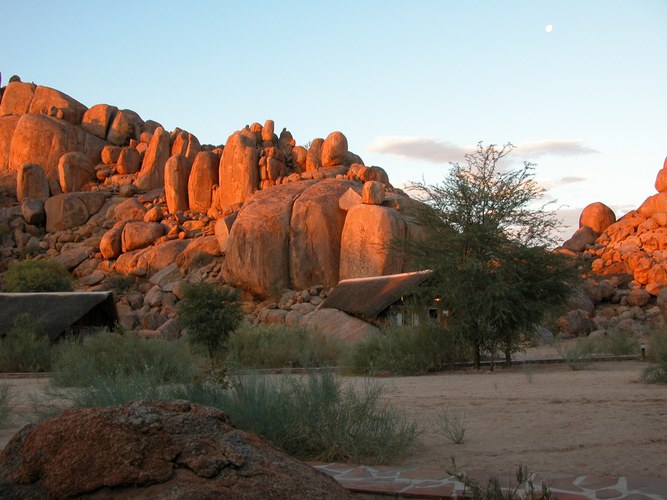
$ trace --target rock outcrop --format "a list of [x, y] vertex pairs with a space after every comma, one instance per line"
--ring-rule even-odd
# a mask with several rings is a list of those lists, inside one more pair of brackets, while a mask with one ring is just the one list
[[140, 401], [120, 408], [102, 408], [67, 410], [61, 415], [24, 428], [12, 438], [0, 455], [0, 489], [7, 498], [69, 498], [83, 496], [87, 498], [160, 498], [165, 499], [200, 498], [352, 498], [350, 494], [333, 479], [290, 457], [259, 436], [239, 430], [232, 426], [226, 414], [217, 409], [191, 404], [185, 401], [165, 402]]

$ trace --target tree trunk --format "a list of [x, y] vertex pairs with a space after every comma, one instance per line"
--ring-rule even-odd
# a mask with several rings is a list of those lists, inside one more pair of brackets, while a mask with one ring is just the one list
[[512, 366], [512, 360], [511, 351], [511, 347], [508, 345], [505, 349], [505, 360], [506, 362], [505, 367], [508, 368]]
[[481, 365], [481, 356], [480, 347], [477, 343], [474, 347], [474, 358], [473, 363], [474, 361], [474, 367], [478, 370], [480, 369]]

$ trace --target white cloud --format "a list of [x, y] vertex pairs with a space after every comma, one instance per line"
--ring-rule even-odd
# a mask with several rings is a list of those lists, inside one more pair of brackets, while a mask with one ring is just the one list
[[[427, 161], [437, 163], [458, 162], [464, 160], [464, 155], [473, 151], [475, 147], [457, 145], [445, 140], [436, 137], [422, 136], [382, 136], [374, 139], [367, 145], [366, 149], [373, 152], [396, 155], [404, 158]], [[599, 152], [580, 141], [576, 140], [546, 140], [540, 141], [517, 143], [515, 154], [528, 158], [533, 158], [546, 155], [567, 156], [585, 155]]]
[[527, 157], [535, 157], [548, 155], [563, 156], [574, 156], [598, 153], [600, 152], [588, 146], [580, 140], [544, 140], [542, 141], [524, 142], [516, 144], [516, 148], [515, 153]]
[[474, 148], [469, 147], [465, 148], [435, 137], [417, 136], [384, 136], [376, 138], [365, 148], [370, 151], [395, 155], [410, 159], [422, 160], [437, 163], [457, 162], [463, 160], [465, 154], [472, 152]]

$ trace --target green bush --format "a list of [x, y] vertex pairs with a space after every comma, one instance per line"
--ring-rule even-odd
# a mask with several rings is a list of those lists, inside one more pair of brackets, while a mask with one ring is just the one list
[[241, 322], [243, 315], [235, 296], [231, 295], [212, 283], [204, 282], [199, 282], [185, 287], [182, 300], [178, 304], [178, 311], [180, 323], [187, 329], [187, 338], [194, 345], [202, 346], [206, 348], [211, 359], [220, 356], [223, 347], [229, 335], [238, 327]]
[[256, 327], [244, 326], [231, 334], [226, 345], [227, 359], [227, 365], [239, 368], [254, 368], [258, 369], [296, 367], [314, 367], [333, 366], [337, 365], [342, 349], [341, 343], [334, 340], [317, 331], [308, 331], [303, 328], [281, 325], [261, 325]]
[[358, 391], [349, 386], [344, 387], [338, 378], [328, 372], [303, 376], [249, 376], [236, 378], [228, 391], [201, 391], [200, 386], [195, 394], [184, 391], [173, 395], [191, 400], [197, 400], [199, 396], [207, 396], [198, 402], [219, 407], [228, 413], [235, 425], [245, 430], [261, 434], [291, 455], [301, 459], [331, 461], [389, 463], [415, 445], [421, 431], [415, 424], [381, 402], [383, 392], [380, 386], [369, 385]]
[[561, 341], [557, 336], [554, 340], [554, 347], [566, 363], [570, 369], [574, 371], [584, 369], [589, 366], [599, 349], [599, 347], [594, 339], [587, 337], [579, 338], [573, 346], [564, 346]]
[[454, 335], [433, 322], [429, 322], [418, 326], [408, 327], [392, 327], [378, 334], [371, 337], [353, 348], [347, 363], [352, 373], [372, 374], [378, 371], [389, 371], [397, 375], [416, 375], [441, 370], [466, 356], [466, 351]]
[[639, 343], [636, 337], [629, 333], [614, 329], [610, 329], [607, 334], [599, 339], [601, 345], [599, 350], [601, 354], [607, 354], [615, 356], [634, 355], [639, 353]]
[[193, 380], [201, 373], [205, 365], [204, 359], [193, 352], [185, 341], [179, 340], [171, 342], [160, 339], [143, 339], [133, 334], [124, 334], [102, 331], [96, 334], [85, 337], [82, 342], [72, 340], [58, 346], [54, 356], [52, 381], [57, 385], [71, 387], [87, 387], [94, 381], [117, 381], [122, 385], [136, 379], [155, 385], [186, 382]]
[[51, 366], [51, 351], [49, 339], [36, 333], [37, 322], [31, 319], [28, 314], [22, 314], [17, 317], [12, 327], [6, 335], [0, 339], [0, 372], [37, 372], [48, 371]]
[[9, 385], [0, 384], [0, 428], [4, 427], [9, 421], [12, 411], [11, 402], [10, 404], [11, 394], [11, 390]]
[[20, 261], [16, 261], [9, 263], [8, 270], [4, 273], [5, 291], [12, 293], [45, 292], [72, 291], [72, 277], [65, 267], [61, 264], [54, 261], [39, 259], [27, 259]]
[[649, 338], [649, 344], [647, 354], [647, 359], [654, 364], [644, 369], [640, 377], [641, 380], [646, 383], [667, 383], [667, 331], [663, 330], [653, 331]]

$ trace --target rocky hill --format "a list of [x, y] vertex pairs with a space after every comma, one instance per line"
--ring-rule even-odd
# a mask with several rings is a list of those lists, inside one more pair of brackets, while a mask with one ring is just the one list
[[581, 212], [579, 228], [570, 239], [565, 242], [561, 250], [590, 262], [593, 277], [585, 283], [585, 292], [572, 303], [577, 307], [560, 320], [560, 325], [568, 332], [579, 335], [593, 331], [604, 332], [612, 327], [632, 333], [644, 333], [649, 323], [662, 321], [667, 314], [667, 158], [656, 177], [655, 188], [658, 193], [650, 196], [637, 208], [618, 218], [609, 207], [600, 202], [591, 203]]
[[[295, 317], [318, 314], [313, 310], [327, 290], [341, 279], [397, 273], [410, 270], [402, 255], [386, 247], [391, 239], [419, 234], [404, 209], [413, 203], [404, 193], [393, 188], [383, 168], [365, 165], [360, 157], [348, 150], [347, 138], [339, 131], [309, 141], [309, 148], [299, 146], [286, 128], [276, 134], [273, 121], [251, 124], [231, 134], [223, 146], [201, 145], [195, 135], [179, 128], [169, 132], [154, 120], [145, 120], [136, 112], [101, 103], [89, 108], [59, 90], [24, 82], [14, 76], [2, 91], [0, 105], [0, 183], [3, 207], [0, 213], [0, 273], [12, 259], [36, 254], [62, 262], [74, 273], [78, 290], [114, 289], [119, 293], [118, 307], [125, 327], [142, 330], [146, 336], [176, 335], [175, 308], [182, 280], [203, 278], [222, 281], [242, 292], [249, 311], [267, 296], [275, 303], [282, 290], [298, 290], [298, 298], [281, 300]], [[265, 313], [261, 317], [284, 319], [285, 314]]]
[[[387, 244], [396, 237], [419, 238], [420, 231], [407, 214], [415, 202], [391, 184], [383, 168], [365, 165], [361, 158], [349, 150], [346, 137], [339, 130], [300, 147], [286, 128], [276, 134], [274, 122], [253, 123], [231, 134], [222, 146], [202, 145], [194, 134], [177, 128], [170, 132], [153, 120], [144, 120], [138, 113], [104, 103], [87, 107], [59, 90], [24, 82], [14, 76], [0, 91], [0, 272], [4, 271], [10, 261], [31, 254], [60, 261], [74, 273], [78, 290], [114, 289], [123, 326], [147, 336], [173, 337], [179, 334], [175, 308], [184, 280], [215, 280], [237, 289], [254, 321], [317, 325], [339, 335], [355, 330], [357, 339], [375, 327], [339, 312], [317, 310], [328, 290], [341, 279], [393, 274], [412, 270], [402, 255]], [[581, 215], [579, 230], [558, 250], [591, 262], [593, 274], [570, 303], [570, 310], [557, 321], [564, 335], [604, 334], [610, 327], [640, 334], [650, 321], [661, 321], [660, 307], [667, 297], [667, 235], [667, 165], [657, 174], [656, 193], [640, 207], [617, 220], [613, 211], [599, 201], [588, 206]]]

